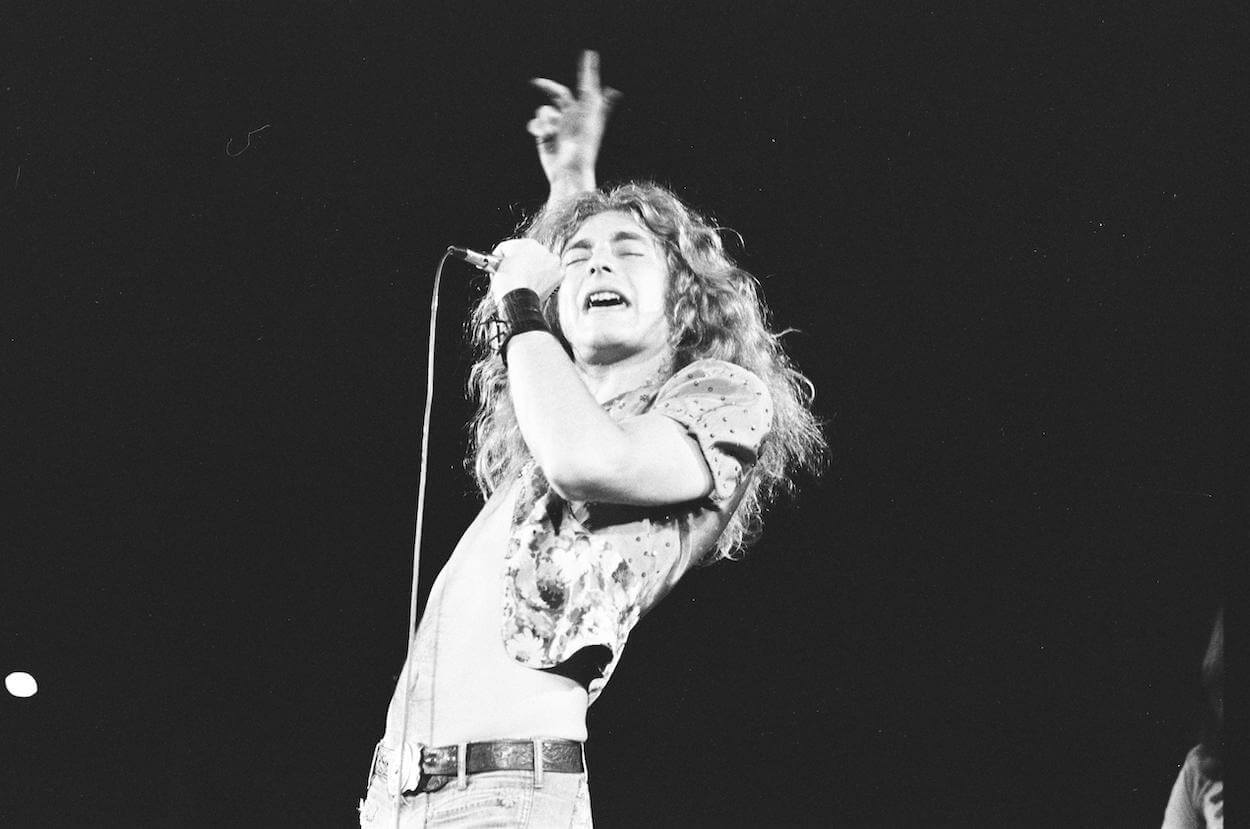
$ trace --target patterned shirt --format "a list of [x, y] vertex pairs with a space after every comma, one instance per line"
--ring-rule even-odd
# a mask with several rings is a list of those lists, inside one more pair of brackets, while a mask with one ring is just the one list
[[588, 681], [590, 702], [597, 698], [621, 656], [628, 635], [640, 618], [672, 589], [688, 569], [711, 550], [741, 500], [773, 414], [768, 388], [754, 373], [719, 359], [694, 362], [665, 381], [653, 382], [603, 404], [616, 422], [651, 411], [678, 421], [698, 443], [712, 475], [713, 487], [709, 495], [696, 501], [657, 508], [589, 502], [568, 502], [553, 492], [534, 463], [524, 473], [505, 562], [502, 635], [506, 651], [520, 663], [538, 669], [558, 669], [576, 655], [600, 653]]

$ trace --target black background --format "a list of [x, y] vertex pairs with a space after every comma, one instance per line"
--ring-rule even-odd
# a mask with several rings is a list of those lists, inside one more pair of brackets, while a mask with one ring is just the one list
[[[1237, 61], [1234, 14], [1177, 8], [1020, 12], [944, 5], [621, 4], [558, 14], [534, 5], [301, 2], [4, 5], [1, 326], [3, 512], [0, 533], [0, 673], [26, 669], [42, 684], [32, 699], [0, 696], [0, 818], [8, 825], [350, 825], [404, 652], [430, 292], [435, 261], [450, 242], [490, 248], [546, 195], [525, 122], [542, 99], [524, 83], [535, 74], [572, 82], [579, 48], [601, 49], [605, 81], [626, 92], [601, 154], [600, 179], [656, 178], [745, 237], [739, 259], [759, 276], [795, 358], [814, 380], [832, 451], [827, 474], [772, 511], [765, 537], [746, 561], [697, 572], [637, 629], [619, 673], [590, 714], [593, 797], [598, 825], [1157, 825], [1179, 762], [1196, 738], [1200, 663], [1233, 537], [1232, 344], [1241, 295], [1220, 218], [1231, 199], [1232, 128], [1223, 103]], [[467, 416], [459, 320], [480, 286], [450, 265], [442, 302], [425, 587], [479, 504], [460, 462]]]

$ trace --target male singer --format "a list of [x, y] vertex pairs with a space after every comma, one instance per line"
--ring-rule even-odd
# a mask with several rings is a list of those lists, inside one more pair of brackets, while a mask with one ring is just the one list
[[486, 504], [460, 540], [433, 586], [375, 755], [361, 812], [361, 826], [591, 826], [584, 750], [587, 709], [608, 682], [634, 625], [696, 564], [733, 556], [757, 533], [762, 507], [795, 467], [809, 466], [823, 444], [810, 408], [810, 384], [791, 365], [766, 320], [754, 280], [726, 256], [714, 226], [661, 186], [643, 183], [596, 191], [593, 171], [606, 119], [617, 94], [600, 86], [597, 54], [584, 54], [576, 93], [548, 79], [533, 82], [552, 98], [530, 123], [552, 196], [521, 237], [499, 244], [490, 290], [475, 312], [475, 321], [503, 320], [504, 337], [479, 324], [470, 385], [478, 404], [470, 455]]

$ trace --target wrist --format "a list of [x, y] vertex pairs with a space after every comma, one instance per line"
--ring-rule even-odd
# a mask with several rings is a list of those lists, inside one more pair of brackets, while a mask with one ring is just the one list
[[497, 272], [491, 278], [490, 291], [502, 314], [505, 308], [505, 298], [515, 291], [533, 290], [529, 285], [517, 279], [507, 277]]
[[541, 302], [537, 294], [531, 289], [522, 287], [511, 290], [502, 296], [498, 302], [500, 314], [507, 326], [508, 332], [499, 347], [499, 354], [506, 368], [508, 347], [514, 337], [525, 333], [537, 331], [552, 334], [544, 316]]
[[549, 176], [549, 203], [572, 197], [584, 192], [589, 192], [596, 189], [596, 182], [594, 169], [592, 165], [588, 168], [569, 168], [556, 171]]

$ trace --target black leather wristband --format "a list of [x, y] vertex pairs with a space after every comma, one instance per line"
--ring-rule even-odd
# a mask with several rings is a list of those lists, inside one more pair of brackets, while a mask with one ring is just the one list
[[532, 289], [519, 288], [511, 291], [503, 296], [500, 302], [502, 315], [508, 325], [508, 332], [498, 350], [505, 367], [507, 364], [507, 349], [513, 336], [530, 331], [542, 331], [551, 333], [544, 316], [538, 295]]

